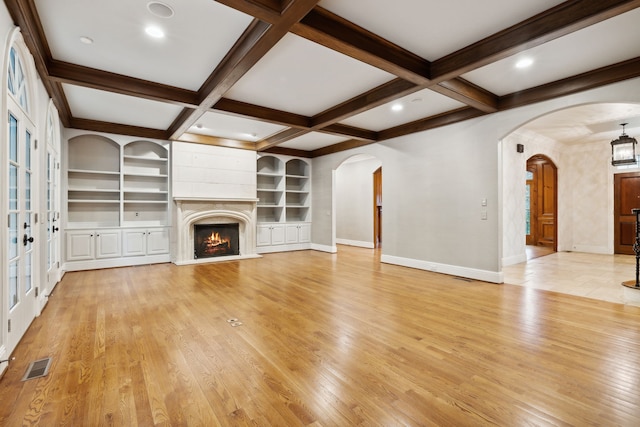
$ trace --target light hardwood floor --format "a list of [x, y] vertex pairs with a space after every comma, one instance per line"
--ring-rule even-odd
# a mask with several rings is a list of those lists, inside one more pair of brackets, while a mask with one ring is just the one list
[[[17, 356], [0, 383], [0, 425], [139, 426], [164, 425], [187, 426], [352, 426], [441, 425], [445, 426], [602, 425], [640, 425], [640, 308], [518, 286], [490, 284], [379, 263], [376, 251], [341, 246], [338, 255], [309, 251], [266, 255], [258, 259], [180, 267], [170, 264], [68, 273], [58, 286], [41, 316], [36, 319], [13, 355]], [[20, 382], [29, 361], [48, 356], [54, 358], [48, 377]], [[244, 325], [232, 327], [227, 319], [238, 318]]]

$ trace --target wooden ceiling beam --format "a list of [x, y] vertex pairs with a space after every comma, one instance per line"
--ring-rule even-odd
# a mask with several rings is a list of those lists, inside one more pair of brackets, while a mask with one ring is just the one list
[[198, 96], [196, 92], [136, 78], [55, 60], [50, 60], [48, 66], [49, 77], [52, 81], [71, 84], [140, 98], [174, 104], [187, 107], [193, 107], [198, 105]]
[[508, 95], [502, 96], [499, 101], [500, 110], [505, 110], [548, 100], [622, 81], [640, 77], [640, 56], [636, 58], [594, 70], [575, 76]]
[[330, 125], [326, 126], [319, 130], [319, 132], [330, 134], [338, 136], [347, 136], [356, 139], [366, 141], [374, 142], [378, 140], [378, 133], [374, 131], [369, 130], [346, 125], [337, 123]]
[[417, 91], [421, 87], [403, 79], [397, 78], [349, 100], [315, 116], [312, 119], [312, 126], [314, 130], [333, 124], [339, 121], [384, 104], [400, 97], [408, 95]]
[[212, 108], [213, 111], [219, 111], [230, 114], [249, 118], [271, 123], [289, 127], [302, 128], [308, 129], [310, 126], [310, 119], [309, 117], [247, 103], [226, 98], [221, 98]]
[[478, 117], [488, 114], [474, 108], [468, 107], [440, 114], [405, 124], [387, 129], [379, 132], [380, 137], [380, 141], [403, 136], [413, 133], [420, 132]]
[[256, 18], [262, 21], [273, 24], [280, 20], [283, 9], [282, 5], [280, 1], [239, 0], [214, 0], [217, 2]]
[[288, 33], [292, 26], [306, 15], [320, 0], [292, 0], [286, 6], [279, 21], [270, 25], [256, 19], [248, 28], [199, 90], [200, 104], [198, 108], [176, 128], [170, 138], [177, 138], [196, 122], [205, 112], [221, 99], [226, 92], [274, 46]]
[[526, 50], [631, 10], [640, 7], [640, 0], [570, 0], [563, 3], [495, 34], [446, 56], [431, 63], [431, 77], [434, 81], [439, 82], [453, 79], [465, 73], [505, 58], [521, 51]]
[[186, 132], [179, 137], [176, 141], [208, 145], [231, 148], [250, 150], [255, 150], [256, 146], [254, 142], [223, 138], [206, 135], [196, 134]]
[[165, 140], [167, 139], [167, 132], [164, 130], [135, 126], [120, 124], [116, 124], [108, 122], [86, 119], [72, 117], [70, 120], [70, 127], [76, 129], [108, 133], [146, 138]]
[[480, 110], [487, 113], [496, 112], [498, 109], [498, 96], [461, 78], [456, 78], [430, 86], [429, 89], [448, 97], [456, 100], [469, 106]]
[[311, 11], [298, 23], [293, 26], [292, 32], [297, 35], [308, 39], [314, 42], [407, 80], [417, 85], [429, 84], [429, 62], [402, 48], [320, 7], [316, 7]]
[[256, 147], [257, 151], [263, 151], [271, 148], [290, 140], [304, 135], [310, 132], [309, 130], [289, 128], [270, 137], [256, 143]]
[[302, 37], [380, 69], [424, 88], [429, 87], [435, 91], [486, 112], [497, 112], [497, 97], [489, 92], [461, 79], [455, 79], [446, 86], [442, 85], [438, 86], [431, 82], [430, 73], [430, 62], [344, 19], [320, 7], [316, 7], [292, 28], [292, 32]]

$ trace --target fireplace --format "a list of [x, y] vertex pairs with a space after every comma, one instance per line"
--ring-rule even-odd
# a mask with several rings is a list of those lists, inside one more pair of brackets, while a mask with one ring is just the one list
[[[173, 232], [172, 237], [172, 261], [178, 265], [236, 260], [260, 257], [256, 252], [256, 214], [257, 198], [243, 199], [183, 198], [174, 198], [174, 209], [172, 217]], [[197, 253], [198, 248], [204, 246], [202, 239], [211, 237], [212, 232], [222, 234], [227, 233], [224, 229], [231, 226], [235, 229], [235, 236], [226, 243], [221, 243], [225, 238], [213, 236], [211, 241], [204, 245], [210, 248], [202, 254]], [[203, 230], [204, 237], [198, 238], [197, 236], [201, 227], [208, 228], [208, 232]], [[227, 248], [232, 252], [227, 254]]]
[[235, 255], [239, 255], [239, 223], [231, 224], [194, 224], [194, 259]]

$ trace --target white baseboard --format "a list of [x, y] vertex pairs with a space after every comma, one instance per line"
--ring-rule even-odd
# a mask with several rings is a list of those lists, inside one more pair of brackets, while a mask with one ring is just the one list
[[515, 255], [508, 257], [502, 259], [502, 267], [506, 266], [522, 263], [527, 261], [527, 257], [526, 253], [522, 253], [522, 254]]
[[88, 260], [84, 261], [67, 261], [62, 268], [65, 271], [78, 271], [95, 269], [121, 267], [161, 263], [170, 262], [170, 254], [162, 254], [160, 255], [139, 256], [131, 257], [126, 257]]
[[305, 250], [311, 249], [311, 243], [300, 243], [296, 244], [287, 244], [267, 246], [258, 246], [255, 251], [259, 254], [270, 253], [284, 252], [288, 251]]
[[365, 248], [374, 249], [375, 247], [373, 243], [374, 242], [360, 241], [346, 239], [342, 239], [336, 238], [336, 243], [351, 246], [361, 247]]
[[180, 262], [173, 261], [174, 264], [179, 266], [184, 265], [199, 264], [220, 262], [241, 260], [250, 259], [261, 258], [260, 254], [251, 254], [249, 255], [235, 255], [214, 257], [204, 258], [191, 260], [179, 261]]
[[461, 277], [495, 283], [503, 283], [503, 273], [458, 266], [437, 263], [420, 260], [398, 257], [387, 255], [381, 255], [381, 262], [435, 272]]
[[312, 242], [310, 249], [323, 252], [332, 253], [337, 253], [337, 247], [335, 246], [322, 245], [318, 244], [313, 244]]
[[614, 254], [613, 249], [605, 246], [578, 245], [573, 245], [571, 251], [578, 252], [590, 253], [599, 254]]
[[[0, 346], [0, 360], [4, 360], [8, 358], [8, 356], [6, 353], [7, 351], [5, 345], [1, 345], [3, 346]], [[0, 364], [0, 378], [4, 372], [8, 367], [8, 362], [3, 362], [5, 363]]]

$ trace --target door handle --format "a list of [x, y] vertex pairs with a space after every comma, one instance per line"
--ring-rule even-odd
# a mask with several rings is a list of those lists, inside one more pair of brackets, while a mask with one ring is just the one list
[[27, 234], [24, 234], [23, 239], [23, 245], [26, 246], [28, 242], [31, 243], [35, 240], [34, 239], [33, 237], [28, 237]]
[[55, 226], [52, 227], [52, 232], [54, 233], [59, 230], [59, 228]]

